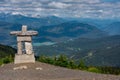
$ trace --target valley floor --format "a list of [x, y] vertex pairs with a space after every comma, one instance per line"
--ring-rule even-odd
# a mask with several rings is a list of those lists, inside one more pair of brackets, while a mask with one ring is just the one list
[[64, 68], [51, 65], [39, 62], [34, 63], [36, 64], [22, 64], [16, 65], [12, 63], [4, 65], [3, 64], [0, 68], [0, 80], [120, 80], [120, 74], [119, 76], [113, 75], [100, 74], [83, 71], [77, 70], [68, 69]]

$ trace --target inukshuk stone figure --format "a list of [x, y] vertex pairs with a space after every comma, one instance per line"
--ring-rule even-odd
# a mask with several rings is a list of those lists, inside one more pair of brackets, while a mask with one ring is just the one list
[[15, 54], [15, 58], [14, 62], [15, 64], [22, 63], [35, 63], [35, 59], [32, 46], [32, 36], [36, 35], [39, 33], [36, 31], [27, 31], [27, 26], [25, 25], [22, 26], [22, 31], [13, 31], [9, 33], [12, 35], [16, 35], [17, 37], [17, 45], [18, 51], [17, 49], [17, 54]]

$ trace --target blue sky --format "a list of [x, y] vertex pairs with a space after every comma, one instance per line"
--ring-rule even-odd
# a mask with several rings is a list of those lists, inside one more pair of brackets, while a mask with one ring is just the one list
[[0, 12], [5, 13], [12, 13], [13, 15], [18, 14], [22, 14], [22, 15], [35, 17], [40, 16], [47, 16], [51, 15], [63, 17], [75, 17], [79, 18], [77, 17], [88, 18], [120, 18], [120, 0], [0, 0]]

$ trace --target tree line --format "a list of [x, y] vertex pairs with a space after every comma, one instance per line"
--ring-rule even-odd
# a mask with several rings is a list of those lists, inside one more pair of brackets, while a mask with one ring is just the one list
[[120, 75], [120, 67], [116, 67], [104, 66], [89, 66], [85, 65], [84, 59], [83, 61], [82, 59], [78, 61], [80, 62], [78, 63], [77, 63], [73, 60], [68, 58], [67, 56], [63, 55], [56, 56], [54, 57], [50, 57], [42, 55], [42, 56], [37, 57], [36, 60], [42, 62], [54, 65], [68, 68], [72, 69], [83, 70], [91, 72], [100, 73], [107, 74], [111, 74]]

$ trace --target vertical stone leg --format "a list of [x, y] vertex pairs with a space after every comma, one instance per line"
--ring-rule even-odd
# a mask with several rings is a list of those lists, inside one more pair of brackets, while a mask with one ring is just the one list
[[17, 54], [22, 54], [22, 42], [18, 41], [20, 42], [17, 42], [18, 51]]
[[31, 42], [25, 42], [25, 46], [26, 54], [32, 54], [33, 53], [32, 44]]

